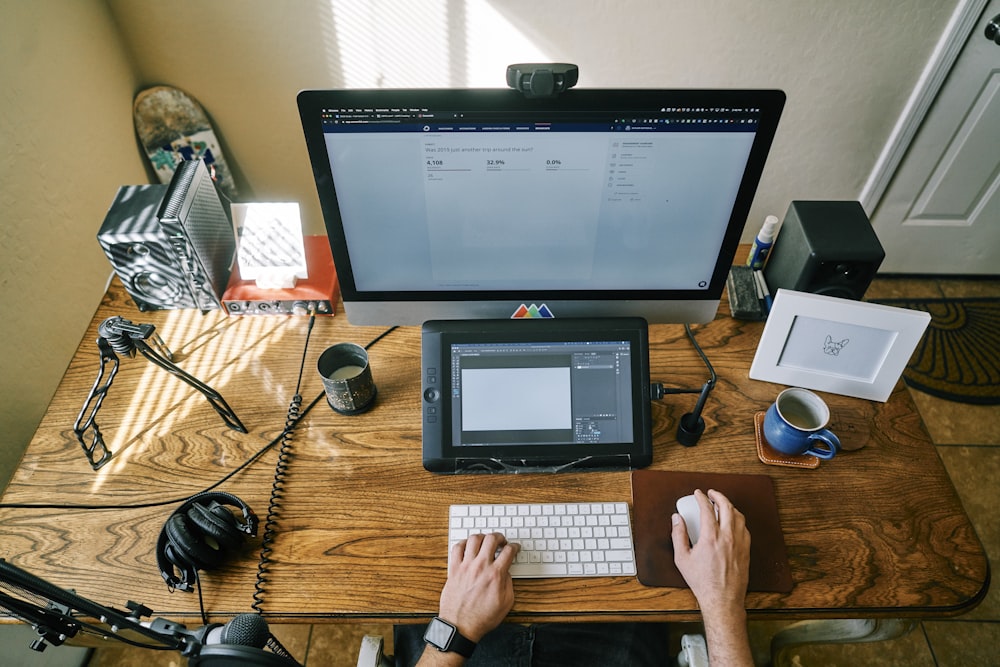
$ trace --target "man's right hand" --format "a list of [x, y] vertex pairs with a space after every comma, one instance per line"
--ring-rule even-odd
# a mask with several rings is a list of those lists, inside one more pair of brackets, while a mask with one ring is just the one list
[[710, 658], [714, 663], [730, 665], [753, 665], [747, 636], [745, 602], [749, 578], [750, 534], [743, 514], [721, 493], [710, 489], [707, 494], [699, 490], [694, 493], [700, 508], [700, 532], [697, 544], [690, 547], [685, 522], [679, 514], [673, 514], [671, 536], [674, 548], [674, 562], [697, 599], [703, 615]]

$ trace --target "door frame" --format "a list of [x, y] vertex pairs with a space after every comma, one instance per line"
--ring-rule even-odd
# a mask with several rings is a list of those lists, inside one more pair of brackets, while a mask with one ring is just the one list
[[975, 37], [973, 32], [989, 0], [959, 0], [955, 9], [945, 29], [906, 104], [859, 196], [859, 200], [867, 215], [871, 217], [954, 64], [960, 52], [968, 40]]

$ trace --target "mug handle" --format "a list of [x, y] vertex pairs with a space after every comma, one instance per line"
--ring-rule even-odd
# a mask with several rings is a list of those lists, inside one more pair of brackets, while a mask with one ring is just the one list
[[[833, 458], [841, 448], [841, 444], [838, 437], [828, 429], [823, 429], [810, 435], [808, 439], [812, 445], [804, 454], [811, 455], [824, 460], [828, 460]], [[822, 443], [826, 445], [826, 448], [819, 448], [815, 445]]]

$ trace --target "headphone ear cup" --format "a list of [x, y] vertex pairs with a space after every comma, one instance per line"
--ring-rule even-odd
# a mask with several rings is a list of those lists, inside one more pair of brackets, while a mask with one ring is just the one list
[[160, 564], [161, 574], [169, 585], [174, 588], [181, 590], [190, 590], [193, 582], [197, 579], [197, 568], [192, 564], [187, 562], [176, 553], [175, 546], [168, 541], [167, 545], [164, 547], [163, 554], [165, 559], [170, 568], [166, 569]]
[[186, 514], [175, 514], [168, 519], [164, 526], [168, 540], [168, 547], [172, 547], [178, 557], [198, 569], [209, 570], [221, 564], [224, 554], [222, 550], [214, 548], [195, 534], [190, 525]]
[[188, 511], [187, 515], [190, 522], [202, 532], [205, 537], [209, 537], [215, 540], [224, 552], [234, 552], [239, 550], [244, 541], [244, 533], [240, 530], [235, 517], [226, 507], [212, 500], [208, 507], [196, 502]]
[[156, 557], [157, 565], [161, 575], [169, 588], [186, 591], [191, 590], [191, 582], [196, 580], [197, 572], [194, 567], [177, 556], [164, 528], [160, 532], [157, 542]]

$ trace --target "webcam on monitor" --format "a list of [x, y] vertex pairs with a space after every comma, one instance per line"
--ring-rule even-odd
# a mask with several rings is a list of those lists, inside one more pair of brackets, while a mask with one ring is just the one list
[[523, 93], [528, 98], [553, 97], [576, 85], [579, 77], [579, 70], [577, 65], [565, 63], [526, 63], [509, 65], [506, 74], [506, 78], [508, 86]]

